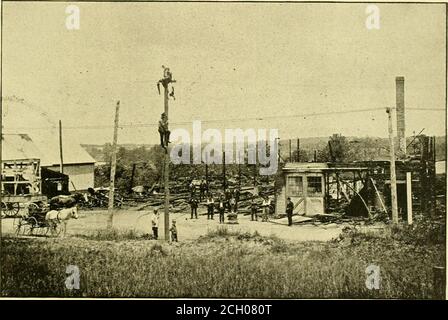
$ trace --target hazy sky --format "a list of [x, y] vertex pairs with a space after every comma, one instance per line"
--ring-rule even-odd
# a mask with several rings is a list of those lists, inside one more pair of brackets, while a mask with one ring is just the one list
[[[176, 81], [176, 100], [170, 102], [170, 122], [175, 129], [175, 123], [197, 120], [221, 119], [229, 121], [204, 123], [203, 127], [230, 128], [278, 128], [281, 138], [328, 136], [334, 133], [364, 136], [387, 136], [387, 120], [385, 111], [345, 114], [334, 114], [316, 117], [293, 117], [293, 115], [370, 108], [383, 108], [395, 105], [395, 76], [405, 76], [405, 99], [407, 108], [445, 108], [445, 5], [379, 4], [381, 30], [368, 30], [365, 26], [367, 4], [138, 3], [78, 3], [80, 10], [80, 30], [67, 30], [65, 24], [67, 3], [7, 3], [3, 5], [3, 97], [17, 96], [28, 103], [27, 112], [13, 113], [21, 108], [6, 102], [3, 111], [5, 131], [20, 127], [19, 131], [35, 132], [37, 128], [61, 119], [65, 127], [85, 143], [100, 143], [111, 141], [115, 102], [121, 100], [120, 123], [149, 126], [120, 129], [119, 143], [154, 143], [158, 139], [157, 122], [163, 109], [162, 97], [157, 94], [156, 82], [162, 77], [162, 64], [170, 66]], [[445, 135], [445, 112], [407, 110], [407, 134], [424, 129], [427, 134]], [[258, 120], [244, 120], [281, 115], [285, 118]], [[96, 125], [103, 127], [93, 130], [87, 128]]]

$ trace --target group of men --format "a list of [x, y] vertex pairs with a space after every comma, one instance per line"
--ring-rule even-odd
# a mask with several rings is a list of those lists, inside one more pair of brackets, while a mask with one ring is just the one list
[[[219, 224], [224, 223], [225, 219], [225, 212], [227, 208], [231, 213], [237, 213], [239, 196], [237, 197], [232, 196], [229, 201], [227, 201], [225, 195], [221, 194], [216, 206], [213, 196], [209, 194], [206, 201], [207, 213], [207, 219], [214, 219], [215, 208], [217, 208], [219, 215]], [[263, 200], [261, 205], [262, 209], [262, 222], [268, 222], [271, 202], [268, 196], [264, 195]], [[154, 208], [151, 220], [153, 234], [153, 238], [157, 240], [158, 238], [159, 214], [158, 210]], [[258, 213], [259, 205], [257, 202], [255, 197], [252, 197], [250, 206], [251, 212], [251, 221], [258, 221]], [[288, 226], [292, 226], [292, 218], [294, 207], [294, 205], [289, 196], [286, 203], [286, 212], [288, 220]], [[191, 219], [198, 219], [197, 210], [199, 202], [197, 200], [193, 195], [190, 201], [191, 209]], [[177, 228], [176, 225], [176, 220], [172, 220], [172, 224], [169, 230], [171, 235], [171, 242], [178, 242]]]
[[[225, 212], [237, 214], [238, 212], [238, 205], [240, 198], [240, 191], [237, 189], [232, 190], [234, 191], [229, 190], [219, 195], [217, 201], [216, 201], [211, 193], [208, 194], [205, 204], [207, 208], [207, 219], [214, 219], [215, 209], [219, 215], [219, 223], [224, 223]], [[265, 195], [261, 204], [262, 212], [262, 222], [268, 221], [270, 212], [271, 203], [269, 197]], [[190, 199], [191, 215], [191, 219], [198, 219], [197, 211], [200, 200], [198, 200], [194, 193], [193, 193]], [[258, 221], [258, 213], [260, 205], [255, 196], [251, 200], [251, 221]]]

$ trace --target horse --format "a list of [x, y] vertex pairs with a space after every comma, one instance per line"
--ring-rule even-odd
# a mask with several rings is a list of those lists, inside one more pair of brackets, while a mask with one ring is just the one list
[[66, 233], [67, 221], [73, 218], [78, 220], [78, 211], [77, 206], [74, 206], [70, 208], [65, 208], [58, 211], [59, 210], [51, 210], [45, 215], [45, 219], [49, 227], [54, 231], [55, 231], [58, 225], [62, 222], [64, 226], [63, 228], [64, 232], [64, 237]]
[[49, 204], [50, 202], [50, 208], [53, 209], [66, 208], [70, 208], [78, 204], [79, 202], [84, 200], [84, 196], [80, 193], [76, 193], [72, 195], [59, 195], [54, 197], [50, 199]]

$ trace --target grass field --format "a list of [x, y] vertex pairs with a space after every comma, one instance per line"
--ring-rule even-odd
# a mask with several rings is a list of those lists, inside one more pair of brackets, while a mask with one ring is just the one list
[[[109, 297], [239, 297], [262, 298], [392, 298], [433, 299], [433, 281], [432, 266], [445, 264], [445, 250], [443, 244], [431, 243], [410, 243], [399, 237], [347, 234], [338, 241], [328, 242], [287, 242], [276, 237], [262, 236], [256, 233], [230, 231], [226, 228], [218, 227], [196, 240], [172, 244], [144, 239], [135, 232], [110, 232], [100, 231], [80, 236], [73, 236], [63, 239], [21, 238], [10, 237], [3, 239], [2, 296], [44, 296]], [[366, 286], [366, 267], [372, 263], [380, 267], [381, 282], [379, 290], [369, 290]], [[80, 290], [69, 290], [65, 288], [66, 270], [67, 265], [78, 265], [80, 272]]]

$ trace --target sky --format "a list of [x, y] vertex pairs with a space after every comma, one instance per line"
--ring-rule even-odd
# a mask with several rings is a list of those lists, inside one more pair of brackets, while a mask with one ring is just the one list
[[[366, 29], [366, 4], [185, 3], [77, 3], [80, 10], [80, 30], [68, 30], [65, 25], [67, 15], [64, 10], [71, 3], [5, 2], [3, 8], [2, 76], [3, 131], [41, 134], [61, 119], [65, 134], [74, 136], [82, 143], [100, 144], [112, 141], [115, 104], [120, 100], [120, 118], [119, 143], [154, 143], [158, 141], [157, 123], [163, 110], [163, 97], [158, 95], [156, 83], [162, 76], [162, 65], [169, 66], [176, 80], [175, 91], [176, 100], [170, 100], [170, 127], [191, 130], [192, 120], [203, 120], [202, 129], [253, 128], [279, 129], [281, 139], [332, 135], [337, 132], [347, 136], [387, 136], [387, 117], [385, 107], [395, 107], [395, 76], [405, 76], [405, 103], [408, 108], [444, 109], [446, 93], [445, 6], [424, 4], [378, 4], [380, 11], [380, 30]], [[421, 131], [433, 135], [446, 135], [445, 112], [429, 110], [406, 110], [407, 135]], [[380, 109], [373, 111], [343, 114], [338, 112], [358, 109]]]

